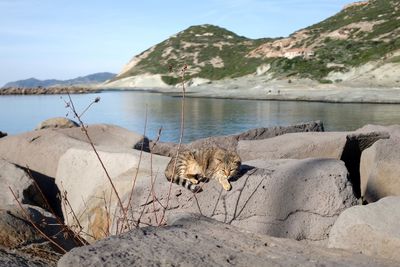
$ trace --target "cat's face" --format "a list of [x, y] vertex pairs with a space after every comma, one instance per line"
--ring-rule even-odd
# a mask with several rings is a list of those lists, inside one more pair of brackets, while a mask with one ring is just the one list
[[237, 175], [240, 169], [241, 164], [241, 160], [237, 153], [228, 151], [224, 151], [223, 153], [217, 153], [215, 156], [217, 167], [218, 172], [224, 176], [228, 179]]

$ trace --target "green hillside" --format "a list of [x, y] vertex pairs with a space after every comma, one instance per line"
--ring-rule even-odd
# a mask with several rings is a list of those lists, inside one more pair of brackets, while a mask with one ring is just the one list
[[169, 71], [170, 65], [174, 67], [188, 65], [188, 76], [204, 78], [212, 80], [237, 77], [254, 73], [260, 65], [268, 65], [270, 75], [275, 78], [286, 78], [290, 77], [309, 78], [324, 82], [324, 78], [329, 72], [334, 71], [346, 72], [352, 67], [358, 66], [373, 61], [380, 60], [390, 62], [400, 62], [399, 57], [391, 57], [392, 53], [400, 50], [400, 0], [370, 0], [369, 2], [359, 3], [344, 9], [335, 15], [321, 22], [296, 32], [286, 38], [274, 39], [249, 39], [217, 26], [209, 25], [192, 26], [147, 50], [134, 58], [135, 64], [118, 75], [114, 80], [146, 73], [161, 74], [164, 81], [169, 84], [176, 84], [179, 80], [177, 74]]
[[[283, 75], [295, 75], [317, 79], [321, 79], [331, 71], [347, 71], [351, 67], [362, 65], [370, 61], [385, 59], [392, 52], [400, 49], [400, 1], [388, 0], [377, 0], [373, 1], [369, 1], [368, 5], [355, 6], [350, 7], [327, 19], [319, 23], [304, 29], [309, 35], [305, 38], [296, 39], [294, 36], [290, 36], [294, 39], [294, 46], [299, 47], [312, 47], [315, 53], [314, 57], [308, 60], [303, 59], [298, 57], [293, 59], [277, 59], [273, 64], [273, 71]], [[329, 36], [336, 31], [344, 35], [337, 38]], [[392, 57], [392, 63], [400, 60]], [[334, 66], [329, 68], [329, 64]]]
[[119, 76], [118, 78], [122, 78], [145, 73], [159, 74], [163, 74], [163, 80], [169, 84], [173, 84], [177, 82], [176, 74], [170, 72], [170, 66], [182, 66], [186, 63], [189, 67], [188, 72], [189, 76], [205, 78], [215, 80], [227, 77], [236, 77], [248, 74], [253, 73], [263, 60], [247, 58], [245, 57], [247, 53], [262, 43], [267, 39], [254, 40], [239, 36], [232, 32], [220, 27], [211, 25], [201, 25], [199, 26], [192, 26], [172, 37], [143, 52], [144, 53], [150, 52], [147, 56], [138, 63], [135, 67]]

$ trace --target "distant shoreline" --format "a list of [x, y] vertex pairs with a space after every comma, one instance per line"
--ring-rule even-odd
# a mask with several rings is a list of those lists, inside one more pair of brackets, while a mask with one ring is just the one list
[[98, 93], [102, 91], [97, 88], [87, 87], [71, 87], [37, 87], [31, 88], [19, 87], [15, 87], [1, 88], [0, 91], [0, 95], [38, 95], [59, 94], [68, 94], [66, 93], [74, 94], [97, 93]]
[[[290, 85], [282, 86], [282, 84], [271, 86], [260, 86], [262, 85], [250, 86], [247, 84], [235, 84], [235, 86], [226, 83], [214, 84], [186, 87], [186, 97], [195, 98], [207, 98], [226, 99], [249, 100], [284, 101], [318, 102], [333, 103], [354, 103], [377, 104], [400, 104], [400, 88], [394, 88], [384, 87], [378, 88], [374, 87], [370, 88], [366, 87], [343, 87], [336, 85], [321, 85], [317, 87], [311, 85], [291, 86]], [[159, 93], [174, 97], [181, 97], [181, 88], [177, 87], [159, 88], [112, 88], [90, 87], [61, 87], [39, 88], [13, 88], [0, 88], [0, 95], [27, 95], [74, 94], [98, 93], [105, 92], [128, 91]]]

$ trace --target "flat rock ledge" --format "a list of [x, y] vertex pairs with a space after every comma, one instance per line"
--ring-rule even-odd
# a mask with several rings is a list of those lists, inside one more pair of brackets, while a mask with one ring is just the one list
[[[275, 137], [289, 133], [308, 132], [324, 132], [324, 127], [322, 121], [312, 121], [286, 126], [265, 127], [252, 129], [241, 133], [223, 136], [217, 136], [199, 139], [187, 144], [182, 144], [181, 149], [196, 149], [206, 147], [216, 146], [233, 151], [237, 149], [239, 141], [246, 140], [260, 140]], [[150, 141], [149, 147], [152, 147], [152, 153], [170, 157], [175, 156], [178, 148], [178, 144], [170, 142], [158, 142], [154, 147], [154, 141]], [[135, 148], [140, 149], [140, 146]]]
[[169, 220], [169, 226], [163, 227], [147, 227], [134, 230], [119, 236], [115, 236], [99, 241], [92, 245], [73, 249], [62, 257], [58, 263], [58, 267], [95, 266], [229, 266], [233, 265], [240, 266], [397, 266], [400, 262], [374, 258], [361, 254], [335, 249], [322, 248], [293, 240], [280, 238], [275, 238], [265, 235], [248, 233], [236, 227], [197, 215], [189, 214], [180, 214]]

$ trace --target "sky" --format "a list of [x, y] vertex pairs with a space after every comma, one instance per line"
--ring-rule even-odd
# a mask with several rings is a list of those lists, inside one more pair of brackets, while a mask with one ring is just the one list
[[248, 38], [254, 38], [287, 36], [293, 32], [318, 22], [340, 11], [344, 5], [355, 1], [352, 0], [191, 0], [108, 0], [0, 0], [0, 87], [7, 82], [34, 77], [38, 79], [69, 79], [98, 72], [111, 72], [118, 73], [127, 62], [134, 56], [174, 34], [193, 25], [208, 24], [218, 25]]

